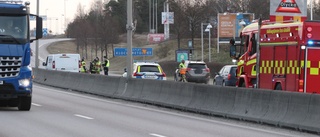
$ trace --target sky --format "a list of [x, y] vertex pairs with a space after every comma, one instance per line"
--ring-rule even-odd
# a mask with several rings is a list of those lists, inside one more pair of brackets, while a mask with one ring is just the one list
[[[47, 15], [47, 21], [43, 21], [43, 28], [48, 28], [48, 29], [53, 31], [54, 34], [58, 33], [58, 35], [62, 33], [67, 23], [72, 21], [77, 13], [77, 8], [79, 4], [79, 3], [85, 8], [85, 12], [88, 12], [91, 7], [91, 4], [96, 0], [39, 0], [39, 15], [43, 16]], [[30, 11], [33, 15], [37, 13], [37, 0], [23, 0], [25, 1], [29, 1], [30, 3]], [[64, 14], [66, 14], [66, 18], [65, 19]]]

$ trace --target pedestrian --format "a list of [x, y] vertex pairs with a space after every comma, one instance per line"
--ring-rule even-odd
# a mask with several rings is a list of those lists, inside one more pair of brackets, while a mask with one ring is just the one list
[[105, 56], [103, 57], [105, 58], [103, 66], [104, 70], [104, 75], [108, 75], [108, 74], [110, 63], [109, 59]]
[[180, 80], [179, 81], [185, 80], [185, 76], [186, 70], [185, 59], [184, 61], [183, 59], [179, 65], [179, 72]]
[[86, 73], [87, 71], [86, 67], [86, 63], [83, 57], [81, 61], [81, 65], [80, 72], [82, 73]]
[[95, 69], [96, 73], [94, 74], [100, 74], [100, 71], [102, 71], [101, 68], [101, 63], [98, 57], [96, 57], [95, 61], [96, 59], [96, 61], [94, 65], [95, 65]]
[[94, 60], [90, 62], [90, 68], [89, 69], [91, 74], [95, 74], [95, 65], [96, 59], [94, 59]]

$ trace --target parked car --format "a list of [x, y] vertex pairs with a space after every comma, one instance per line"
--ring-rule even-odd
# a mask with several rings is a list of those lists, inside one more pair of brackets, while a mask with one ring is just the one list
[[[187, 68], [186, 75], [186, 80], [189, 82], [203, 83], [207, 84], [209, 82], [210, 78], [210, 69], [209, 69], [204, 61], [185, 61], [185, 64]], [[178, 81], [180, 79], [179, 74], [179, 69], [177, 68], [175, 72], [175, 80]]]
[[[149, 79], [166, 80], [166, 75], [162, 68], [158, 63], [154, 62], [135, 62], [133, 65], [133, 71], [132, 78]], [[125, 68], [125, 72], [123, 73], [123, 77], [127, 77], [127, 73]]]
[[235, 86], [236, 84], [237, 79], [236, 76], [237, 65], [225, 65], [218, 73], [217, 71], [213, 81], [213, 85], [232, 86]]

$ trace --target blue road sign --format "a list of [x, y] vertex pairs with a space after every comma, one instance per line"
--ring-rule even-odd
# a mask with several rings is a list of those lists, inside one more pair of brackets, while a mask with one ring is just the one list
[[42, 33], [43, 31], [43, 36], [47, 36], [48, 35], [48, 31], [47, 28], [43, 28]]
[[[153, 49], [151, 48], [132, 48], [132, 56], [153, 56]], [[127, 56], [127, 48], [114, 48], [114, 56]]]
[[176, 60], [177, 62], [181, 62], [183, 60], [189, 60], [189, 50], [176, 50]]

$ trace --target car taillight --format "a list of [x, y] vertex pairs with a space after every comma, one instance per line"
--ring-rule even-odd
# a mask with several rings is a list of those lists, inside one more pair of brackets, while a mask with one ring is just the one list
[[209, 73], [210, 73], [210, 69], [208, 68], [203, 69], [208, 72]]
[[53, 61], [52, 64], [52, 68], [55, 69], [55, 61]]
[[228, 75], [227, 79], [230, 80], [231, 78], [231, 74], [228, 74]]
[[134, 74], [133, 72], [133, 76], [142, 76], [142, 74], [138, 74], [136, 71]]
[[162, 76], [165, 77], [166, 77], [166, 75], [163, 71]]
[[192, 70], [192, 68], [187, 68], [187, 72], [188, 71]]

